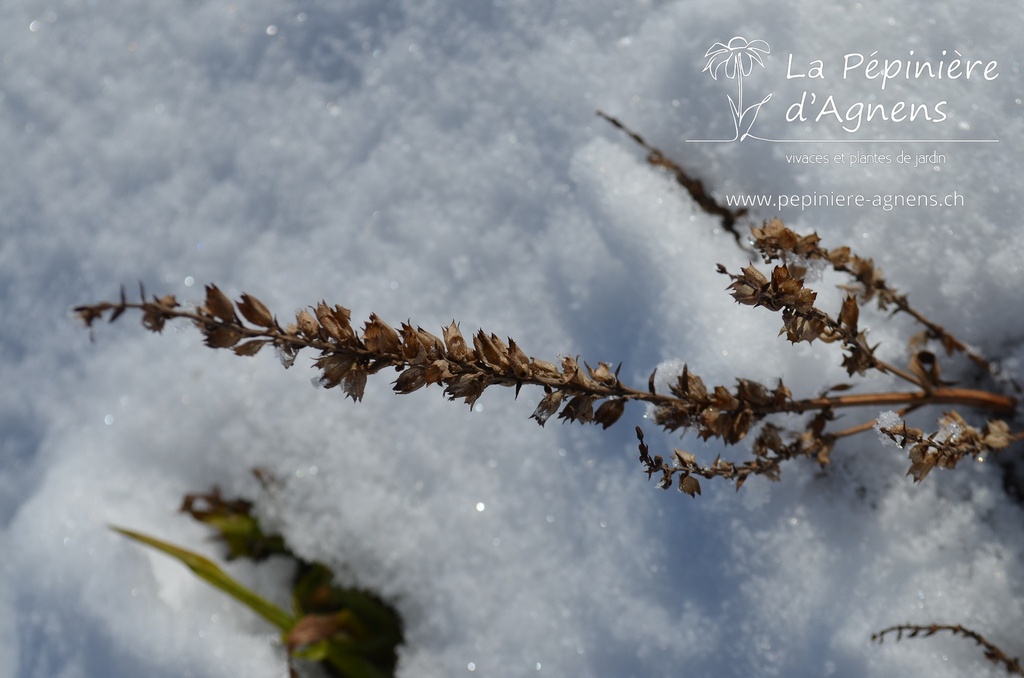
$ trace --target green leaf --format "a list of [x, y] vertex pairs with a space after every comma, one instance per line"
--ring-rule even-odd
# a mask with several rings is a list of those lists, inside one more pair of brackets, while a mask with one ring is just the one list
[[285, 611], [260, 596], [231, 577], [212, 561], [201, 555], [138, 532], [111, 525], [111, 529], [129, 538], [158, 550], [180, 561], [199, 577], [238, 601], [275, 626], [286, 632], [294, 625], [295, 619]]

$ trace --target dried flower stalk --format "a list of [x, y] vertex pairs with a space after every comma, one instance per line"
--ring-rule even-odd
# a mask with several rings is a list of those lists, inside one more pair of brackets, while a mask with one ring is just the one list
[[[653, 373], [646, 390], [631, 388], [618, 379], [619, 368], [600, 361], [596, 368], [564, 355], [557, 364], [528, 356], [511, 337], [506, 341], [480, 330], [467, 341], [454, 321], [437, 335], [404, 322], [397, 330], [373, 313], [360, 331], [352, 327], [350, 310], [324, 302], [296, 314], [295, 321], [283, 328], [262, 301], [246, 293], [235, 303], [215, 285], [207, 286], [205, 302], [194, 310], [184, 309], [173, 296], [155, 297], [130, 303], [122, 289], [119, 301], [82, 306], [74, 309], [88, 326], [108, 314], [112, 322], [128, 310], [140, 310], [144, 327], [159, 333], [168, 321], [186, 318], [198, 327], [210, 348], [232, 349], [237, 355], [254, 356], [266, 345], [273, 345], [289, 367], [303, 348], [319, 353], [313, 363], [325, 388], [339, 387], [355, 401], [362, 400], [367, 377], [389, 367], [400, 372], [392, 387], [398, 393], [408, 393], [439, 383], [450, 400], [462, 400], [472, 406], [488, 387], [499, 385], [520, 389], [525, 385], [540, 386], [544, 393], [531, 417], [543, 426], [556, 412], [561, 420], [610, 426], [620, 418], [628, 400], [652, 403], [655, 421], [669, 431], [693, 427], [704, 439], [719, 438], [730, 445], [739, 442], [760, 423], [752, 448], [754, 460], [739, 464], [717, 460], [710, 466], [698, 466], [691, 454], [676, 450], [671, 464], [649, 455], [639, 428], [640, 458], [649, 477], [659, 474], [661, 487], [673, 486], [677, 474], [679, 490], [692, 496], [701, 491], [695, 476], [726, 478], [740, 487], [751, 473], [777, 480], [782, 460], [812, 455], [824, 466], [837, 439], [865, 430], [868, 424], [837, 432], [825, 431], [837, 408], [902, 405], [907, 410], [930, 404], [959, 404], [1004, 414], [1014, 411], [1014, 398], [981, 390], [950, 387], [880, 361], [857, 325], [858, 306], [854, 297], [848, 297], [836, 319], [813, 306], [815, 295], [783, 265], [775, 267], [770, 280], [751, 265], [735, 276], [729, 288], [738, 302], [781, 312], [787, 337], [793, 342], [817, 340], [841, 343], [846, 353], [844, 363], [852, 376], [873, 369], [898, 375], [918, 388], [904, 392], [846, 394], [795, 399], [781, 380], [774, 388], [739, 378], [735, 387], [709, 387], [686, 366], [666, 394], [655, 391]], [[902, 440], [913, 442], [910, 473], [919, 481], [934, 466], [950, 468], [963, 456], [994, 452], [1019, 439], [1004, 422], [991, 422], [977, 435], [964, 421], [965, 434], [955, 442], [904, 430]], [[764, 419], [771, 414], [816, 412], [804, 431], [789, 434]]]
[[979, 646], [983, 648], [986, 659], [994, 663], [1002, 665], [1009, 674], [1024, 676], [1024, 669], [1019, 658], [1011, 657], [1001, 649], [976, 631], [964, 627], [960, 625], [950, 625], [934, 624], [925, 626], [921, 625], [906, 624], [889, 627], [871, 635], [871, 639], [881, 644], [887, 635], [895, 634], [897, 641], [903, 640], [904, 634], [909, 638], [930, 637], [940, 632], [946, 632], [972, 640]]

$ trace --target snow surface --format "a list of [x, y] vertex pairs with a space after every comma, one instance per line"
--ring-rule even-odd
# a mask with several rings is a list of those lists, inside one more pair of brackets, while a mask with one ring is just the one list
[[[968, 463], [915, 485], [903, 475], [909, 462], [870, 432], [837, 448], [830, 469], [792, 462], [777, 484], [754, 478], [739, 491], [708, 480], [697, 500], [653, 488], [637, 464], [633, 426], [645, 421], [638, 405], [610, 430], [528, 422], [539, 394], [488, 391], [473, 412], [430, 389], [397, 398], [381, 374], [358, 405], [310, 385], [303, 358], [286, 372], [270, 354], [244, 359], [202, 348], [198, 332], [182, 325], [153, 337], [130, 319], [95, 329], [93, 343], [68, 309], [115, 296], [121, 284], [198, 301], [205, 283], [258, 296], [283, 318], [321, 299], [435, 330], [452, 320], [514, 338], [532, 355], [549, 360], [561, 353], [624, 364], [622, 377], [639, 385], [662, 360], [667, 371], [685, 362], [709, 383], [781, 377], [799, 395], [847, 380], [834, 347], [785, 344], [775, 315], [732, 304], [714, 264], [743, 267], [746, 255], [624, 136], [593, 115], [598, 108], [617, 116], [699, 175], [715, 193], [808, 191], [943, 192], [954, 186], [970, 202], [965, 208], [783, 210], [787, 224], [871, 255], [916, 305], [1022, 377], [1022, 118], [1016, 48], [1024, 19], [1013, 3], [795, 1], [756, 8], [734, 1], [281, 1], [152, 3], [135, 0], [8, 0], [0, 10], [0, 264], [2, 396], [0, 450], [0, 675], [28, 678], [122, 676], [281, 677], [286, 669], [272, 630], [170, 561], [109, 532], [111, 522], [214, 553], [203, 529], [175, 513], [181, 496], [213, 485], [255, 498], [296, 550], [395, 600], [407, 623], [401, 676], [1003, 676], [971, 642], [947, 637], [874, 645], [870, 633], [895, 623], [961, 623], [1021, 655], [1023, 517], [993, 464]], [[784, 143], [686, 144], [731, 133], [726, 97], [736, 82], [702, 73], [706, 48], [737, 35], [770, 41], [773, 55], [745, 81], [749, 101], [771, 87], [775, 94], [754, 128], [763, 136], [845, 137], [834, 125], [788, 125], [781, 115], [808, 82], [785, 78], [788, 52], [798, 64], [855, 51], [902, 58], [951, 51], [1000, 63], [996, 81], [900, 81], [882, 91], [862, 78], [821, 84], [847, 97], [950, 102], [948, 125], [860, 132], [1000, 139], [998, 144], [942, 145], [948, 161], [933, 168], [790, 165]], [[912, 325], [865, 312], [861, 318], [889, 357], [900, 361]], [[651, 448], [742, 459], [746, 452], [661, 433], [645, 422]], [[272, 596], [288, 575], [278, 569], [237, 565], [231, 571]], [[262, 496], [248, 469], [263, 465], [286, 481], [274, 496]], [[807, 152], [878, 151], [879, 146], [810, 144]], [[828, 275], [819, 287], [826, 309], [839, 298]]]

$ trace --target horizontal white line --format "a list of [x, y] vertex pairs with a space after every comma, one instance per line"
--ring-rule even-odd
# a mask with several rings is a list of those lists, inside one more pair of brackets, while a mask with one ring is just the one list
[[[939, 139], [849, 139], [818, 139], [796, 140], [780, 140], [757, 138], [751, 137], [752, 139], [774, 143], [891, 143], [928, 143], [932, 144], [949, 143], [998, 143], [999, 139], [963, 139], [959, 140]], [[737, 140], [714, 140], [686, 139], [685, 143], [731, 143]]]

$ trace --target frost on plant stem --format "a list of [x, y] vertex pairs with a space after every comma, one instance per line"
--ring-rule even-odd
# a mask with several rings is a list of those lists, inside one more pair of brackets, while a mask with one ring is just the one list
[[285, 369], [292, 367], [294, 365], [296, 354], [285, 345], [275, 345], [275, 352], [278, 359]]
[[964, 427], [953, 418], [947, 415], [941, 418], [939, 422], [942, 428], [938, 432], [936, 436], [936, 441], [943, 442], [947, 442], [955, 443], [964, 431]]
[[904, 422], [896, 411], [891, 410], [887, 410], [879, 413], [875, 423], [874, 428], [883, 447], [901, 447], [899, 443], [881, 430], [884, 428], [893, 428], [900, 427]]

